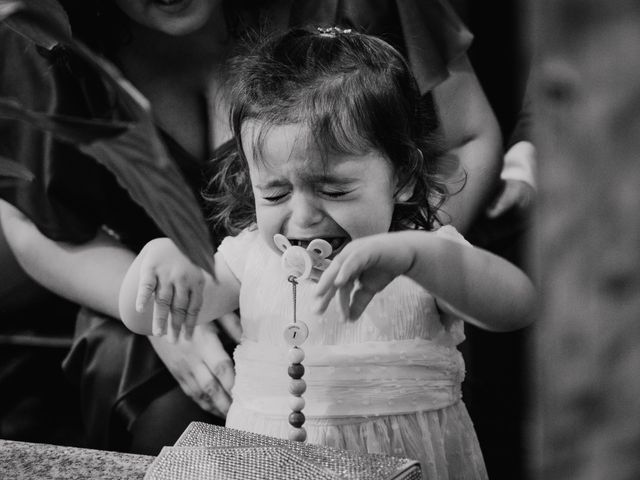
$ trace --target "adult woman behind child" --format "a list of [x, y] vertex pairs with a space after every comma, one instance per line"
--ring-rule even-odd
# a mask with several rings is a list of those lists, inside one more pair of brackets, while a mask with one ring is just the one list
[[[78, 384], [83, 400], [82, 414], [91, 447], [132, 450], [149, 454], [175, 439], [192, 419], [218, 423], [225, 412], [233, 374], [228, 355], [221, 347], [217, 332], [210, 326], [199, 331], [196, 341], [184, 346], [130, 335], [114, 319], [118, 317], [117, 294], [121, 278], [141, 245], [162, 233], [143, 210], [134, 203], [109, 172], [73, 148], [15, 124], [7, 125], [7, 138], [18, 138], [15, 152], [21, 152], [21, 159], [37, 176], [38, 182], [3, 191], [3, 196], [29, 217], [5, 203], [3, 207], [3, 225], [12, 248], [24, 269], [47, 288], [85, 307], [80, 317], [75, 345], [66, 363], [66, 371]], [[117, 64], [131, 82], [152, 102], [156, 121], [169, 154], [198, 197], [202, 186], [201, 171], [214, 143], [208, 129], [216, 117], [207, 112], [206, 98], [222, 80], [215, 68], [225, 61], [228, 45], [221, 3], [199, 0], [191, 3], [187, 12], [175, 12], [157, 3], [141, 8], [145, 2], [119, 2], [134, 21], [112, 2], [103, 2], [97, 13], [92, 3], [65, 2], [74, 32]], [[15, 97], [34, 110], [45, 110], [52, 104], [56, 113], [108, 118], [113, 107], [98, 79], [80, 65], [65, 63], [64, 46], [48, 57], [31, 43], [5, 27], [3, 47], [21, 57], [5, 65], [3, 95]], [[175, 412], [163, 422], [156, 421], [169, 410]], [[172, 377], [176, 378], [188, 395], [182, 394]], [[217, 134], [224, 136], [224, 130], [216, 129]], [[111, 234], [100, 228], [105, 224]]]
[[[223, 240], [216, 254], [213, 275], [197, 269], [168, 239], [156, 239], [145, 246], [129, 270], [120, 290], [120, 311], [125, 324], [140, 334], [190, 333], [193, 325], [240, 307], [244, 335], [234, 354], [237, 376], [226, 426], [258, 433], [354, 450], [403, 456], [420, 460], [424, 478], [487, 478], [480, 449], [460, 393], [465, 364], [456, 347], [464, 340], [463, 320], [491, 331], [507, 331], [526, 326], [532, 319], [533, 289], [527, 277], [516, 267], [489, 252], [469, 246], [452, 226], [441, 227], [440, 209], [454, 175], [444, 176], [431, 107], [421, 104], [419, 90], [403, 57], [382, 39], [335, 28], [314, 30], [294, 29], [258, 45], [236, 63], [230, 108], [235, 145], [220, 161], [221, 169], [210, 182], [215, 221], [241, 233]], [[155, 305], [167, 303], [195, 312], [189, 320], [170, 318], [147, 305], [153, 292]]]
[[[81, 386], [84, 403], [83, 413], [92, 446], [155, 453], [163, 445], [171, 443], [191, 419], [216, 420], [202, 413], [225, 414], [234, 373], [212, 325], [199, 326], [192, 342], [181, 341], [174, 345], [161, 339], [132, 336], [113, 319], [118, 317], [116, 298], [121, 279], [142, 243], [161, 234], [148, 216], [123, 193], [111, 175], [62, 144], [55, 144], [55, 154], [46, 158], [65, 158], [66, 168], [53, 169], [54, 177], [73, 194], [61, 199], [53, 189], [37, 194], [41, 204], [22, 204], [14, 194], [1, 194], [26, 215], [4, 204], [2, 220], [14, 252], [27, 272], [51, 290], [88, 308], [79, 323], [79, 335], [65, 367]], [[465, 191], [474, 193], [461, 211], [453, 206], [448, 211], [462, 229], [482, 204], [491, 183], [473, 171], [496, 172], [498, 142], [491, 127], [493, 117], [471, 70], [461, 66], [470, 37], [447, 8], [438, 10], [442, 2], [432, 1], [444, 22], [424, 18], [423, 2], [399, 2], [380, 2], [381, 11], [363, 7], [363, 2], [342, 2], [316, 16], [320, 2], [274, 2], [262, 10], [247, 4], [241, 14], [224, 1], [195, 0], [186, 12], [180, 11], [181, 2], [170, 6], [158, 3], [115, 1], [122, 11], [106, 0], [95, 13], [85, 2], [66, 1], [74, 32], [94, 48], [108, 56], [152, 103], [155, 119], [170, 152], [188, 178], [194, 191], [201, 189], [200, 165], [229, 135], [225, 125], [226, 112], [221, 97], [216, 95], [224, 75], [223, 63], [236, 41], [229, 24], [240, 30], [252, 24], [274, 29], [310, 19], [329, 25], [344, 23], [363, 24], [384, 35], [392, 22], [400, 49], [415, 50], [414, 37], [426, 41], [418, 49], [429, 53], [427, 62], [413, 56], [423, 94], [440, 82], [435, 92], [445, 130], [451, 146], [460, 147], [462, 162], [470, 173]], [[53, 230], [46, 214], [37, 208], [45, 204], [70, 214]], [[452, 115], [447, 99], [473, 106], [465, 115]], [[69, 77], [55, 77], [60, 92], [69, 92], [75, 71]], [[91, 77], [75, 79], [92, 93]], [[100, 228], [104, 223], [121, 236], [118, 240]], [[31, 49], [38, 69], [47, 63]], [[483, 144], [475, 157], [465, 146]], [[433, 38], [415, 33], [433, 27]], [[407, 25], [399, 17], [426, 20]], [[391, 23], [379, 23], [382, 18], [393, 18]], [[94, 107], [95, 98], [89, 98], [87, 104]], [[390, 17], [379, 12], [393, 12]], [[447, 68], [453, 66], [449, 79]], [[112, 204], [106, 198], [117, 198]]]

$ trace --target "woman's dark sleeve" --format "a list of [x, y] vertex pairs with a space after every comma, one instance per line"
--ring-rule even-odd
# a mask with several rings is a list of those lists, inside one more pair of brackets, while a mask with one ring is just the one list
[[[49, 133], [15, 120], [0, 119], [0, 155], [23, 165], [35, 175], [34, 181], [0, 182], [0, 197], [12, 204], [30, 218], [43, 234], [54, 240], [80, 243], [90, 240], [104, 221], [106, 196], [103, 190], [112, 180], [104, 168], [69, 144], [58, 141]], [[87, 77], [71, 70], [62, 48], [56, 47], [52, 52], [41, 48], [31, 41], [15, 33], [4, 25], [0, 25], [0, 97], [17, 101], [24, 107], [33, 111], [68, 115], [90, 119], [96, 112], [96, 105], [105, 98], [97, 82], [92, 90], [87, 88]]]
[[[83, 243], [92, 239], [102, 225], [114, 223], [113, 219], [117, 214], [129, 217], [129, 223], [141, 229], [156, 229], [141, 209], [134, 205], [110, 172], [92, 158], [82, 153], [74, 145], [56, 140], [51, 134], [22, 122], [0, 118], [0, 156], [18, 162], [27, 168], [35, 177], [32, 182], [0, 180], [0, 197], [12, 204], [26, 215], [45, 236], [57, 241]], [[50, 51], [39, 47], [31, 41], [15, 33], [4, 25], [0, 25], [0, 98], [16, 100], [24, 107], [32, 111], [66, 115], [86, 119], [99, 118], [108, 119], [111, 114], [112, 106], [104, 84], [82, 65], [77, 63], [59, 46]]]

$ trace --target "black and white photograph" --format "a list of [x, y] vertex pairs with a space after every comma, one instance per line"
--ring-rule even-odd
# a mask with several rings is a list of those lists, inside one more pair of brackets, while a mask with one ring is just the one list
[[640, 2], [625, 0], [0, 0], [0, 479], [278, 480], [301, 479], [385, 480], [634, 480], [640, 478], [640, 45]]

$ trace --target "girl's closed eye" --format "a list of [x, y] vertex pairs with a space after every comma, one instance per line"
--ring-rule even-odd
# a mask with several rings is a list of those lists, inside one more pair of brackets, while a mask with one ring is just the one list
[[348, 192], [337, 190], [323, 190], [319, 192], [326, 197], [334, 198], [338, 198], [343, 197], [351, 192], [346, 191]]
[[356, 189], [350, 189], [325, 187], [318, 191], [323, 196], [328, 197], [332, 199], [336, 199], [343, 198], [351, 193]]
[[282, 200], [289, 195], [290, 191], [277, 191], [275, 192], [265, 192], [261, 195], [262, 199], [270, 203], [276, 203]]

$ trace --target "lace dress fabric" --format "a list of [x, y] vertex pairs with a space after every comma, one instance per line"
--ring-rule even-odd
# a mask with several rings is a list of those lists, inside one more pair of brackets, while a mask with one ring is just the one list
[[[335, 302], [322, 316], [310, 312], [313, 281], [300, 281], [297, 290], [297, 317], [309, 326], [309, 337], [302, 347], [305, 352], [306, 405], [304, 409], [308, 442], [370, 453], [383, 453], [416, 459], [421, 462], [424, 479], [484, 479], [487, 475], [472, 423], [462, 400], [460, 388], [464, 375], [464, 362], [456, 346], [464, 340], [462, 319], [441, 315], [433, 298], [427, 291], [406, 277], [399, 277], [373, 299], [361, 318], [354, 322], [341, 322]], [[292, 289], [280, 264], [280, 257], [269, 248], [256, 231], [245, 230], [239, 236], [226, 238], [218, 249], [241, 282], [240, 305], [244, 337], [235, 352], [236, 382], [232, 393], [233, 403], [227, 417], [227, 427], [285, 438], [288, 434], [289, 398], [286, 354], [288, 350], [282, 332], [293, 317]], [[451, 232], [451, 227], [443, 227], [441, 233]]]

